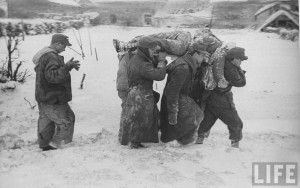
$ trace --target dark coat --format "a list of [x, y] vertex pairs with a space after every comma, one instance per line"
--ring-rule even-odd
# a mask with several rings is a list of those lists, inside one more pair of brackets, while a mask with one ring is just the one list
[[70, 69], [69, 67], [65, 65], [63, 56], [61, 56], [54, 52], [49, 52], [42, 55], [36, 64], [35, 70], [36, 72], [36, 80], [35, 97], [38, 103], [53, 104], [64, 104], [72, 100], [71, 82]]
[[204, 119], [201, 124], [198, 130], [198, 135], [204, 135], [208, 131], [209, 131], [214, 124], [217, 119], [219, 119], [225, 123], [228, 127], [230, 135], [229, 139], [236, 141], [242, 140], [242, 133], [243, 123], [236, 110], [235, 105], [233, 101], [233, 94], [230, 89], [234, 86], [237, 87], [241, 87], [245, 86], [246, 82], [245, 75], [244, 71], [241, 68], [234, 65], [230, 62], [226, 60], [224, 70], [224, 75], [226, 79], [229, 83], [228, 87], [223, 89], [219, 88], [215, 88], [211, 93], [207, 100], [205, 109], [204, 114], [205, 114]]
[[239, 67], [235, 66], [235, 65], [228, 61], [225, 62], [224, 70], [224, 74], [225, 78], [229, 83], [228, 87], [223, 89], [221, 88], [215, 88], [211, 94], [208, 105], [216, 106], [217, 107], [222, 108], [226, 108], [230, 107], [234, 109], [235, 109], [235, 105], [233, 101], [233, 95], [231, 91], [232, 86], [238, 87], [242, 87], [246, 85], [246, 80], [244, 71]]
[[117, 77], [116, 82], [117, 90], [126, 91], [128, 91], [129, 87], [128, 82], [128, 70], [127, 65], [129, 61], [130, 57], [130, 55], [131, 54], [127, 53], [126, 54], [121, 57], [120, 57], [118, 70], [117, 73]]
[[225, 63], [224, 68], [224, 74], [225, 78], [229, 83], [228, 87], [223, 89], [221, 88], [215, 88], [215, 91], [220, 93], [224, 93], [228, 91], [231, 91], [231, 89], [233, 86], [236, 87], [242, 87], [246, 85], [245, 71], [242, 70], [241, 67], [238, 67], [227, 60]]
[[166, 74], [166, 68], [155, 68], [154, 66], [154, 62], [144, 53], [140, 50], [138, 48], [136, 56], [135, 54], [130, 61], [129, 68], [129, 75], [128, 73], [129, 79], [129, 87], [138, 86], [146, 90], [153, 90], [153, 80], [160, 81], [164, 79]]
[[[192, 78], [195, 68], [192, 62], [192, 58], [189, 54], [179, 58], [168, 66], [168, 77], [161, 103], [161, 142], [168, 142], [176, 140], [183, 144], [186, 144], [193, 141], [193, 136], [200, 123], [203, 118], [203, 112], [195, 102], [190, 96], [191, 87], [192, 83]], [[177, 117], [177, 125], [170, 125], [168, 120], [170, 116]]]
[[130, 60], [129, 67], [129, 80], [130, 90], [127, 97], [125, 104], [122, 110], [120, 126], [119, 135], [119, 140], [122, 145], [126, 145], [130, 142], [134, 142], [138, 143], [145, 142], [151, 142], [158, 143], [158, 127], [159, 113], [154, 99], [153, 88], [153, 80], [163, 80], [165, 76], [166, 72], [166, 68], [155, 68], [153, 63], [149, 57], [138, 49], [137, 54]]

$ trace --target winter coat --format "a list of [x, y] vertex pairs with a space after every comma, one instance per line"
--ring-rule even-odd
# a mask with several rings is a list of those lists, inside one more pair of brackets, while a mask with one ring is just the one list
[[242, 87], [246, 85], [246, 80], [244, 72], [241, 68], [236, 66], [230, 62], [226, 60], [224, 70], [224, 75], [229, 84], [227, 88], [216, 88], [212, 91], [207, 104], [208, 105], [214, 106], [218, 108], [226, 108], [231, 107], [229, 108], [235, 109], [235, 105], [233, 99], [233, 94], [231, 91], [232, 86], [238, 87]]
[[154, 100], [153, 87], [153, 80], [163, 80], [165, 76], [166, 72], [166, 68], [155, 68], [150, 58], [138, 48], [136, 55], [130, 60], [129, 69], [129, 82], [130, 90], [127, 97], [125, 104], [122, 110], [120, 126], [119, 135], [119, 140], [122, 145], [126, 145], [130, 142], [134, 142], [138, 143], [145, 142], [158, 142], [158, 124], [159, 112]]
[[[179, 141], [183, 144], [186, 144], [192, 141], [195, 132], [203, 118], [203, 113], [199, 106], [195, 102], [190, 96], [190, 94], [192, 83], [192, 78], [195, 68], [192, 62], [192, 58], [189, 54], [179, 58], [175, 61], [168, 65], [168, 77], [161, 103], [161, 142], [169, 142], [175, 140]], [[177, 117], [177, 125], [169, 125], [169, 117]]]
[[154, 64], [150, 58], [146, 56], [143, 52], [138, 49], [136, 55], [132, 57], [130, 61], [129, 70], [129, 87], [138, 86], [146, 90], [153, 90], [153, 80], [160, 81], [164, 79], [166, 74], [166, 68], [156, 68], [155, 69]]
[[127, 91], [129, 90], [128, 77], [128, 64], [130, 59], [132, 55], [131, 52], [129, 52], [127, 53], [121, 57], [120, 56], [119, 67], [117, 73], [116, 85], [117, 89], [118, 90]]
[[65, 104], [72, 100], [71, 82], [70, 69], [64, 62], [64, 57], [59, 55], [54, 51], [48, 49], [43, 49], [37, 53], [34, 59], [36, 75], [36, 79], [35, 96], [37, 103], [54, 104]]
[[154, 100], [153, 92], [151, 91], [143, 90], [138, 87], [133, 87], [128, 94], [124, 107], [122, 109], [120, 126], [119, 133], [119, 141], [122, 145], [126, 145], [131, 142], [140, 143], [144, 142], [148, 142], [157, 143], [158, 141], [158, 130], [159, 112]]
[[227, 60], [225, 63], [224, 70], [224, 74], [225, 78], [229, 83], [228, 87], [223, 89], [221, 88], [215, 88], [214, 92], [215, 91], [219, 93], [224, 93], [230, 91], [233, 86], [238, 87], [244, 87], [246, 84], [245, 71], [242, 70], [241, 67], [239, 67], [233, 64], [229, 61]]

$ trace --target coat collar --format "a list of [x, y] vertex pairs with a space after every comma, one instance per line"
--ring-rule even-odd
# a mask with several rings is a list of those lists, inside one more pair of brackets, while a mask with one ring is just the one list
[[193, 71], [193, 75], [196, 71], [197, 67], [195, 62], [194, 61], [194, 60], [190, 54], [188, 54], [183, 57], [183, 58], [186, 63], [187, 61], [187, 63], [192, 70]]

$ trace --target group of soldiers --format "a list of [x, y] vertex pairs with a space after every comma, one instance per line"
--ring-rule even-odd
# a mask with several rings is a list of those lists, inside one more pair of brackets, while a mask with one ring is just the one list
[[[140, 36], [136, 37], [127, 43], [114, 39], [113, 43], [118, 53], [119, 63], [119, 68], [117, 76], [117, 88], [119, 97], [122, 99], [122, 109], [119, 134], [119, 140], [122, 145], [129, 145], [134, 149], [144, 147], [143, 143], [151, 142], [156, 144], [159, 140], [159, 131], [161, 132], [160, 139], [164, 143], [176, 140], [180, 144], [185, 145], [194, 142], [197, 144], [203, 144], [204, 139], [208, 136], [213, 125], [218, 118], [227, 125], [232, 147], [239, 148], [239, 142], [242, 138], [242, 133], [243, 123], [236, 110], [233, 100], [232, 87], [242, 87], [246, 85], [245, 72], [240, 68], [241, 62], [249, 58], [245, 55], [245, 49], [232, 45], [235, 43], [225, 43], [221, 41], [211, 32], [209, 28], [202, 28], [192, 37], [189, 32], [178, 31], [167, 33], [162, 33], [146, 36]], [[168, 75], [165, 87], [161, 99], [161, 107], [159, 112], [157, 105], [161, 95], [153, 90], [153, 81], [162, 81]], [[167, 54], [177, 58], [168, 64], [166, 59]]]
[[[232, 87], [242, 87], [246, 85], [245, 72], [241, 67], [241, 63], [249, 58], [245, 55], [245, 49], [222, 41], [211, 32], [209, 28], [203, 28], [192, 36], [190, 32], [178, 31], [136, 37], [127, 43], [114, 39], [113, 44], [118, 53], [119, 65], [117, 76], [117, 86], [118, 94], [122, 101], [122, 110], [118, 137], [121, 145], [128, 145], [133, 149], [144, 148], [143, 143], [157, 143], [161, 141], [165, 143], [176, 140], [179, 144], [184, 145], [192, 143], [203, 144], [205, 138], [209, 136], [210, 131], [215, 122], [219, 119], [227, 125], [232, 147], [238, 148], [242, 135], [243, 123], [237, 112], [233, 99]], [[67, 36], [63, 34], [53, 34], [50, 45], [37, 52], [33, 58], [36, 74], [36, 82], [35, 95], [39, 108], [38, 133], [39, 147], [44, 151], [62, 148], [72, 142], [75, 122], [75, 115], [68, 103], [72, 98], [70, 70], [78, 70], [80, 66], [79, 61], [72, 59], [65, 63], [63, 56], [58, 55], [71, 45]], [[167, 76], [166, 84], [162, 94], [153, 90], [153, 81], [162, 81]], [[166, 59], [167, 55], [172, 56], [173, 60], [169, 64]], [[157, 104], [161, 99], [161, 106], [159, 111]]]

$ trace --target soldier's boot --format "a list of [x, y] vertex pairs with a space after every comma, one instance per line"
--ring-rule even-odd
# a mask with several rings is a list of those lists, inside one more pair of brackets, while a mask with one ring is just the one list
[[198, 136], [195, 142], [195, 144], [203, 144], [204, 140], [204, 136]]
[[181, 139], [177, 139], [177, 142], [182, 145], [186, 145], [191, 143], [196, 139], [193, 137], [189, 137], [191, 138]]
[[124, 52], [128, 52], [128, 51], [136, 48], [137, 46], [137, 42], [126, 42], [120, 41], [117, 39], [113, 39], [113, 46], [114, 46], [117, 53]]
[[130, 147], [131, 149], [135, 149], [144, 148], [145, 146], [140, 143], [132, 142], [131, 141]]
[[49, 145], [47, 146], [42, 148], [43, 151], [54, 150], [58, 149], [53, 147]]
[[49, 144], [49, 146], [53, 147], [54, 148], [59, 149], [63, 148], [63, 147], [65, 144], [63, 139], [62, 141], [58, 142], [51, 141]]
[[231, 140], [231, 147], [238, 148], [239, 148], [239, 141]]
[[120, 41], [116, 39], [113, 39], [113, 45], [116, 51], [116, 52], [120, 52]]

